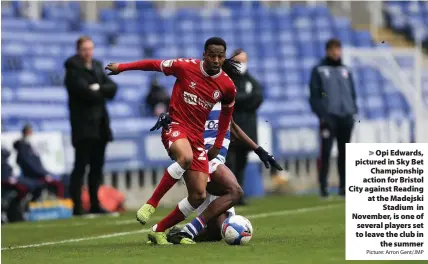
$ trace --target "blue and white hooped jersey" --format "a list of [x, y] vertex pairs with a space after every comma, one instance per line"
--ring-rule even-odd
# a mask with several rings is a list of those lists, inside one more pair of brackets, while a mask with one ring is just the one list
[[[206, 120], [204, 135], [203, 134], [204, 140], [204, 142], [206, 150], [207, 150], [213, 146], [216, 139], [218, 128], [218, 120], [220, 115], [221, 109], [221, 104], [220, 102], [216, 104], [215, 104], [212, 110], [209, 115], [207, 122]], [[221, 149], [217, 158], [218, 159], [224, 163], [225, 162], [230, 142], [230, 127], [229, 125], [229, 129], [226, 134], [224, 139], [222, 148]]]

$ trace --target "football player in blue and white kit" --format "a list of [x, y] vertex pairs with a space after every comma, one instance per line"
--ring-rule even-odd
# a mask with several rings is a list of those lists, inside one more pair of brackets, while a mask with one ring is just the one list
[[[189, 223], [182, 229], [174, 228], [170, 231], [167, 237], [170, 242], [176, 244], [192, 244], [192, 241], [216, 241], [221, 239], [220, 231], [223, 221], [228, 217], [235, 214], [233, 206], [237, 204], [243, 193], [242, 189], [239, 185], [234, 174], [224, 165], [232, 133], [234, 138], [245, 143], [259, 156], [260, 160], [264, 163], [266, 168], [273, 166], [279, 170], [283, 170], [282, 169], [271, 154], [267, 152], [248, 137], [236, 123], [232, 120], [229, 131], [227, 133], [218, 157], [210, 157], [210, 178], [207, 187], [207, 195], [206, 199], [197, 209], [197, 217]], [[214, 143], [217, 132], [218, 119], [220, 112], [220, 105], [215, 105], [206, 122], [204, 136], [205, 146], [206, 150], [210, 149]], [[167, 113], [161, 114], [153, 130], [162, 127], [168, 127], [170, 121]], [[212, 216], [209, 219], [206, 215]]]

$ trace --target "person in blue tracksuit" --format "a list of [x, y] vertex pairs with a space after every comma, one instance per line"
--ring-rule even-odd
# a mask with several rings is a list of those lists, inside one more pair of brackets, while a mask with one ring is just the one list
[[320, 125], [321, 148], [319, 162], [319, 173], [320, 193], [322, 197], [329, 197], [327, 179], [331, 151], [334, 139], [337, 139], [338, 153], [338, 170], [340, 178], [339, 187], [339, 195], [345, 196], [345, 144], [350, 142], [352, 131], [354, 124], [354, 117], [358, 111], [356, 100], [356, 93], [351, 69], [342, 63], [341, 56], [342, 51], [341, 46], [341, 42], [337, 39], [330, 39], [326, 44], [326, 57], [322, 59], [320, 63], [313, 68], [310, 81], [310, 93], [309, 102], [313, 111], [319, 119]]

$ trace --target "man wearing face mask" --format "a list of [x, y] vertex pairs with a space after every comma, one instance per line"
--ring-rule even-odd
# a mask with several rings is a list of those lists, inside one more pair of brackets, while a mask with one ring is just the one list
[[90, 37], [80, 37], [76, 43], [76, 48], [77, 54], [67, 59], [65, 63], [66, 73], [64, 82], [69, 96], [68, 102], [70, 113], [71, 134], [72, 144], [75, 150], [74, 168], [71, 175], [70, 184], [70, 191], [71, 197], [74, 203], [74, 215], [80, 215], [84, 214], [81, 202], [81, 190], [87, 165], [89, 165], [88, 186], [91, 203], [90, 213], [107, 213], [100, 206], [97, 194], [102, 178], [105, 153], [107, 143], [113, 140], [113, 136], [110, 126], [110, 120], [106, 105], [107, 100], [112, 100], [116, 94], [117, 86], [104, 72], [102, 63], [100, 61], [93, 59], [94, 44]]
[[[234, 75], [230, 76], [234, 83], [237, 91], [235, 102], [235, 107], [233, 115], [234, 122], [239, 125], [242, 129], [253, 141], [257, 143], [257, 116], [256, 112], [263, 101], [262, 87], [256, 79], [249, 73], [247, 68], [248, 56], [244, 50], [240, 49], [234, 52], [232, 56], [233, 59], [241, 62], [241, 69], [242, 75]], [[226, 162], [226, 164], [236, 176], [239, 184], [243, 187], [245, 168], [248, 161], [248, 155], [251, 150], [244, 144], [238, 141], [234, 141], [232, 137]], [[245, 203], [243, 199], [240, 202], [241, 206]]]
[[321, 146], [319, 161], [319, 173], [320, 193], [321, 197], [325, 198], [329, 196], [328, 189], [327, 179], [331, 150], [334, 139], [337, 139], [338, 155], [339, 189], [339, 195], [345, 196], [345, 145], [350, 142], [354, 121], [354, 116], [358, 110], [356, 100], [356, 94], [352, 74], [349, 68], [342, 64], [341, 57], [342, 50], [341, 43], [338, 39], [330, 39], [326, 44], [325, 48], [326, 52], [326, 57], [322, 59], [320, 63], [313, 68], [310, 83], [310, 96], [309, 100], [312, 110], [317, 116], [320, 122], [320, 128]]

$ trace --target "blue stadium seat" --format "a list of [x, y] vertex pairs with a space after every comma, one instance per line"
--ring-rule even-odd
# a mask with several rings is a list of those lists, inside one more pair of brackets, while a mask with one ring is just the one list
[[1, 11], [2, 25], [3, 23], [3, 18], [12, 18], [16, 16], [17, 15], [14, 7], [12, 6], [3, 6], [1, 7]]
[[31, 120], [31, 123], [34, 127], [35, 123], [41, 130], [46, 131], [57, 131], [66, 133], [70, 133], [71, 129], [69, 120], [65, 119], [50, 119], [46, 118], [46, 119], [40, 121], [38, 120]]
[[1, 24], [2, 28], [2, 31], [7, 29], [11, 30], [26, 31], [30, 31], [30, 21], [25, 19], [9, 18], [11, 19], [3, 19], [3, 16], [2, 18]]
[[12, 103], [2, 104], [2, 118], [16, 118], [37, 119], [42, 120], [46, 118], [64, 119], [68, 119], [68, 110], [66, 104], [54, 104], [38, 103], [34, 102], [30, 103], [26, 102], [20, 102], [18, 103]]
[[[117, 21], [120, 17], [118, 10], [112, 9], [101, 9], [99, 13], [99, 20], [100, 18], [101, 22], [115, 21]], [[114, 2], [118, 2], [120, 1], [116, 1]]]
[[156, 124], [156, 119], [152, 118], [114, 118], [116, 119], [112, 119], [112, 123], [111, 124], [113, 132], [117, 135], [132, 134], [144, 132], [149, 131], [155, 122]]
[[14, 89], [9, 88], [11, 87], [6, 87], [4, 86], [2, 87], [1, 96], [1, 101], [4, 102], [11, 102], [16, 101], [15, 96], [15, 94]]
[[373, 45], [372, 38], [370, 32], [365, 30], [360, 30], [362, 31], [355, 31], [354, 34], [354, 44], [359, 47], [369, 47]]
[[[113, 76], [110, 77], [114, 80], [114, 81], [124, 86], [142, 86], [148, 83], [149, 79], [148, 75], [143, 73], [135, 72], [126, 72], [119, 75]], [[120, 60], [106, 60], [106, 62], [104, 63], [111, 62], [117, 62]]]
[[130, 85], [125, 86], [123, 85], [118, 89], [116, 97], [117, 100], [121, 100], [127, 102], [142, 102], [143, 98], [143, 96], [147, 93], [149, 89], [149, 85], [143, 85], [143, 84], [139, 86], [128, 86]]
[[[24, 43], [48, 43], [68, 44], [73, 43], [82, 35], [80, 32], [76, 33], [66, 33], [62, 32], [52, 33], [45, 33], [23, 32], [19, 32], [13, 31], [9, 29], [9, 30], [2, 32], [2, 40], [9, 41], [14, 41]], [[93, 35], [91, 36], [95, 43], [106, 43], [106, 37], [101, 35]]]
[[133, 111], [129, 104], [125, 102], [115, 101], [113, 102], [109, 102], [107, 106], [109, 113], [112, 118], [119, 118], [132, 117], [136, 115]]
[[48, 20], [59, 21], [65, 21], [77, 23], [80, 19], [80, 14], [79, 5], [76, 6], [66, 6], [60, 7], [62, 6], [47, 6], [43, 7], [43, 17]]
[[389, 1], [385, 3], [385, 12], [387, 20], [388, 26], [397, 31], [406, 35], [414, 40], [428, 41], [428, 33], [426, 29], [428, 26], [428, 18], [427, 14], [428, 4], [426, 1], [401, 1], [397, 2]]
[[296, 128], [307, 127], [319, 127], [319, 121], [314, 115], [308, 114], [304, 114], [306, 115], [285, 115], [278, 118], [277, 117], [271, 118], [267, 117], [266, 119], [268, 119], [270, 123], [274, 126], [276, 125], [284, 127], [292, 127]]
[[43, 74], [39, 74], [34, 72], [20, 72], [18, 73], [9, 73], [5, 74], [2, 78], [2, 85], [13, 87], [29, 85], [43, 85], [47, 84], [47, 76]]
[[15, 89], [15, 100], [22, 102], [34, 102], [43, 103], [50, 102], [63, 103], [67, 103], [67, 93], [65, 87], [59, 86], [54, 86], [52, 87], [20, 87]]
[[81, 29], [82, 33], [89, 35], [96, 34], [112, 34], [116, 33], [120, 30], [120, 26], [118, 23], [111, 21], [107, 22], [101, 23], [89, 23], [85, 22], [81, 24]]

